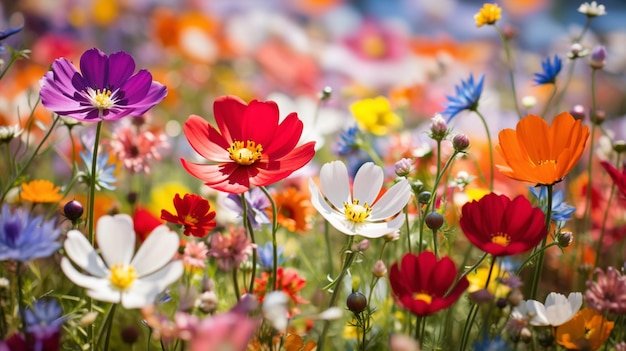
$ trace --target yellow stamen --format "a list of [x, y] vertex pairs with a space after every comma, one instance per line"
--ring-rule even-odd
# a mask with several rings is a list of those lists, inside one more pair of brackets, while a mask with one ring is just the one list
[[109, 109], [115, 105], [117, 99], [114, 99], [112, 91], [105, 89], [93, 89], [89, 88], [88, 91], [89, 98], [94, 107], [98, 108], [101, 111]]
[[366, 202], [364, 205], [359, 205], [359, 200], [353, 200], [351, 205], [349, 202], [344, 202], [344, 212], [347, 219], [353, 222], [358, 223], [362, 222], [370, 216], [372, 209]]
[[197, 224], [198, 220], [190, 215], [186, 215], [183, 222], [193, 224]]
[[109, 277], [111, 284], [118, 288], [120, 290], [125, 290], [132, 285], [134, 281], [138, 276], [133, 266], [122, 264], [116, 264], [110, 267], [110, 277]]
[[253, 140], [248, 140], [244, 145], [244, 141], [234, 141], [228, 149], [230, 159], [231, 159], [241, 165], [250, 165], [261, 159], [262, 155], [263, 148], [261, 144], [256, 144]]
[[499, 232], [491, 235], [491, 242], [502, 246], [508, 246], [510, 242], [510, 237], [508, 234]]
[[432, 298], [430, 295], [423, 293], [415, 293], [413, 297], [414, 300], [419, 300], [429, 304], [432, 302]]

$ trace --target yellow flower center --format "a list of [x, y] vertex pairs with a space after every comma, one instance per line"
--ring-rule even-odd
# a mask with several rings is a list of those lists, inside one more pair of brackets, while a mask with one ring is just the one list
[[98, 108], [101, 111], [111, 108], [115, 104], [116, 100], [111, 96], [113, 95], [111, 91], [107, 89], [93, 89], [89, 88], [88, 91], [89, 98], [94, 107]]
[[479, 11], [474, 17], [477, 27], [480, 27], [486, 24], [491, 25], [498, 21], [501, 17], [501, 13], [502, 9], [496, 4], [484, 4], [482, 8]]
[[261, 144], [257, 144], [251, 140], [246, 141], [248, 142], [238, 141], [234, 141], [228, 149], [230, 159], [231, 159], [241, 165], [250, 165], [261, 159], [262, 155], [263, 148]]
[[372, 210], [372, 208], [366, 203], [363, 205], [359, 205], [359, 200], [353, 200], [351, 204], [347, 202], [344, 202], [344, 212], [347, 219], [353, 222], [358, 223], [364, 222], [363, 221], [368, 218]]
[[371, 35], [364, 38], [362, 42], [362, 48], [365, 53], [370, 57], [375, 58], [380, 58], [384, 56], [386, 47], [384, 40], [379, 36], [375, 35]]
[[184, 222], [186, 223], [193, 224], [197, 224], [198, 220], [192, 216], [190, 215], [186, 215], [184, 218]]
[[508, 246], [510, 242], [510, 237], [508, 234], [499, 232], [491, 235], [491, 242], [502, 246]]
[[537, 164], [541, 166], [541, 165], [548, 164], [556, 165], [557, 164], [557, 160], [540, 160], [536, 162], [538, 163]]
[[132, 285], [132, 284], [138, 276], [135, 270], [132, 266], [123, 264], [114, 264], [110, 269], [110, 276], [109, 278], [111, 283], [120, 290], [125, 290]]
[[430, 304], [432, 302], [432, 298], [429, 294], [421, 293], [415, 293], [413, 297], [414, 300], [419, 300], [425, 302], [426, 304]]

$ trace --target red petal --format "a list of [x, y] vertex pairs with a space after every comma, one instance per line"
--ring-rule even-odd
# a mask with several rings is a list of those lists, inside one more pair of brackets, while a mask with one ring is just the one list
[[205, 120], [201, 117], [196, 115], [191, 115], [183, 126], [184, 133], [188, 141], [194, 150], [203, 157], [214, 162], [229, 162], [230, 160], [227, 149], [230, 147], [230, 143], [222, 136]]
[[272, 143], [273, 143], [275, 138], [280, 137], [276, 134], [279, 118], [279, 110], [277, 104], [272, 101], [262, 102], [255, 100], [250, 103], [245, 111], [243, 118], [242, 135], [242, 140], [246, 140], [250, 139], [266, 148]]
[[213, 105], [214, 117], [222, 136], [230, 143], [235, 140], [242, 141], [242, 124], [245, 111], [247, 107], [246, 103], [236, 96], [223, 96], [216, 99]]

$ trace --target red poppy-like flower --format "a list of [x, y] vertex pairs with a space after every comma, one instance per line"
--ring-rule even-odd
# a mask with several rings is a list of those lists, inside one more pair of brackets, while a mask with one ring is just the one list
[[[449, 307], [458, 300], [460, 296], [469, 286], [468, 280], [463, 276], [453, 287], [457, 274], [457, 270], [453, 261], [448, 257], [443, 257], [439, 261], [433, 252], [425, 251], [417, 255], [408, 252], [402, 259], [400, 267], [397, 262], [391, 266], [389, 277], [395, 300], [402, 306], [418, 316], [426, 316]], [[452, 290], [447, 294], [445, 292]]]
[[308, 163], [314, 156], [314, 141], [296, 147], [302, 133], [303, 125], [296, 113], [290, 113], [280, 124], [278, 105], [272, 101], [263, 102], [255, 100], [246, 105], [242, 100], [233, 96], [222, 96], [214, 102], [214, 116], [219, 131], [199, 116], [191, 115], [184, 125], [184, 132], [191, 146], [203, 157], [212, 162], [211, 164], [191, 163], [181, 158], [182, 166], [192, 175], [204, 181], [207, 186], [220, 191], [237, 194], [247, 191], [251, 185], [262, 186], [269, 185], [285, 178]]
[[617, 187], [624, 196], [626, 196], [626, 167], [623, 168], [621, 172], [615, 167], [607, 161], [602, 161], [601, 163], [602, 167], [606, 170]]
[[210, 229], [215, 228], [216, 224], [214, 220], [216, 213], [210, 210], [210, 206], [209, 201], [198, 195], [194, 194], [186, 194], [181, 199], [180, 194], [176, 194], [173, 201], [177, 214], [175, 215], [166, 210], [161, 210], [161, 219], [171, 223], [178, 224], [184, 226], [184, 235], [198, 237], [205, 237]]
[[161, 220], [155, 216], [146, 209], [142, 207], [137, 207], [133, 214], [133, 227], [136, 234], [141, 242], [144, 242], [154, 229], [160, 225], [163, 224]]
[[490, 193], [479, 200], [466, 203], [462, 208], [462, 215], [460, 221], [460, 226], [470, 242], [480, 249], [495, 256], [507, 256], [522, 253], [538, 245], [547, 234], [547, 230], [544, 213], [538, 208], [534, 208], [530, 202], [524, 196], [519, 196], [512, 200], [506, 196]]

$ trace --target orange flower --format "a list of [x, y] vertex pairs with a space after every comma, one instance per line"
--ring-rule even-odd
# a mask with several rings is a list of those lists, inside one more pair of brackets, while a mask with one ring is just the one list
[[60, 187], [54, 185], [51, 181], [45, 180], [34, 180], [27, 183], [22, 183], [21, 188], [21, 192], [20, 196], [22, 200], [37, 203], [55, 203], [60, 201], [63, 197], [60, 193]]
[[499, 143], [496, 147], [496, 151], [503, 157], [505, 164], [496, 166], [504, 175], [517, 180], [529, 182], [539, 185], [551, 185], [558, 182], [576, 165], [582, 154], [589, 135], [589, 128], [582, 125], [581, 120], [576, 120], [568, 112], [563, 112], [555, 117], [550, 127], [542, 117], [531, 115], [527, 116], [518, 122], [516, 130], [506, 129], [499, 133]]
[[[273, 197], [278, 210], [277, 217], [277, 222], [291, 232], [295, 232], [304, 233], [310, 229], [309, 219], [315, 211], [309, 200], [310, 196], [307, 194], [300, 191], [295, 186], [289, 186], [286, 190], [276, 193]], [[271, 216], [271, 207], [268, 211], [269, 216]]]
[[569, 350], [597, 350], [604, 344], [610, 335], [615, 323], [611, 322], [604, 318], [600, 312], [588, 308], [584, 308], [577, 313], [571, 320], [556, 328], [556, 340], [558, 344]]

